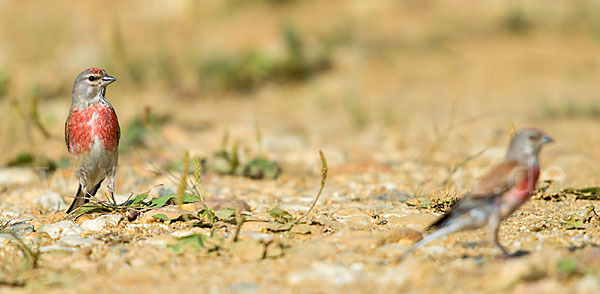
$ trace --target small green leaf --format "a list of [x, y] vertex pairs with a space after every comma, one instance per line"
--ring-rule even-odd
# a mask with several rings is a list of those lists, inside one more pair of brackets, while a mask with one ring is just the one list
[[577, 192], [582, 193], [599, 194], [600, 194], [600, 187], [586, 187], [588, 188], [577, 189], [573, 189]]
[[191, 203], [200, 201], [200, 198], [195, 195], [188, 193], [186, 193], [183, 198], [183, 202], [186, 203]]
[[147, 196], [147, 194], [143, 193], [145, 194], [140, 194], [135, 197], [129, 206], [139, 206]]
[[151, 207], [156, 208], [160, 208], [166, 205], [169, 201], [170, 200], [175, 198], [175, 195], [165, 195], [160, 197], [152, 199], [149, 205]]
[[157, 215], [153, 215], [153, 219], [154, 218], [165, 221], [170, 221], [169, 217], [165, 216], [167, 215], [161, 214], [155, 214]]
[[[175, 204], [176, 196], [177, 195], [165, 195], [160, 197], [152, 199], [150, 202], [149, 206], [155, 208], [160, 208], [166, 205], [171, 204]], [[191, 203], [200, 201], [200, 198], [192, 194], [188, 193], [186, 193], [185, 195], [184, 193], [183, 203]]]
[[177, 253], [181, 253], [187, 250], [197, 251], [201, 249], [205, 246], [204, 242], [207, 238], [206, 236], [199, 234], [194, 234], [192, 235], [186, 236], [178, 239], [174, 244], [167, 245], [167, 247], [171, 249]]
[[78, 208], [78, 214], [84, 214], [99, 213], [108, 212], [109, 210], [102, 206], [98, 205], [93, 205], [88, 204]]
[[234, 215], [235, 211], [235, 209], [231, 208], [222, 208], [224, 209], [220, 209], [214, 212], [214, 216], [215, 216], [220, 220], [224, 221], [231, 220]]
[[268, 210], [269, 215], [273, 217], [273, 219], [274, 217], [276, 222], [284, 224], [292, 221], [296, 218], [288, 212], [278, 207], [273, 207]]
[[250, 178], [255, 179], [264, 179], [262, 178], [271, 179], [276, 179], [281, 171], [279, 166], [275, 161], [271, 161], [264, 157], [256, 157], [246, 164], [243, 169], [243, 175]]
[[576, 199], [583, 200], [600, 200], [600, 187], [589, 187], [585, 188], [578, 189], [574, 188], [566, 188], [562, 190], [563, 192], [572, 194], [576, 195]]
[[205, 208], [199, 210], [198, 215], [199, 218], [204, 218], [204, 217], [208, 218], [208, 219], [211, 224], [215, 222], [217, 219], [216, 215], [215, 217], [215, 212], [213, 211], [211, 207], [205, 206]]
[[568, 230], [579, 229], [585, 229], [585, 226], [582, 220], [574, 218], [573, 216], [569, 216], [565, 221], [563, 224]]
[[578, 269], [578, 265], [576, 260], [572, 258], [563, 258], [559, 260], [558, 260], [556, 265], [558, 270], [562, 273], [570, 275], [577, 273]]
[[245, 215], [247, 216], [244, 216], [245, 221], [251, 221], [266, 222], [266, 220], [264, 219], [259, 218], [249, 215]]
[[30, 153], [19, 153], [15, 158], [10, 160], [7, 165], [8, 166], [10, 167], [15, 166], [27, 166], [33, 164], [35, 160], [34, 155]]

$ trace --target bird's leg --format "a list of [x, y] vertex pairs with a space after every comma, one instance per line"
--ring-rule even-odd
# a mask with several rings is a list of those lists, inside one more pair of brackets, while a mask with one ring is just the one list
[[76, 194], [74, 195], [74, 199], [73, 201], [77, 200], [78, 198], [82, 198], [84, 194], [82, 194], [82, 188], [83, 186], [80, 180]]
[[499, 243], [498, 237], [498, 233], [501, 221], [500, 214], [500, 203], [497, 202], [495, 203], [488, 221], [488, 238], [491, 243], [502, 251], [503, 257], [508, 258], [513, 256]]
[[85, 203], [91, 198], [89, 194], [87, 180], [86, 182], [86, 177], [85, 173], [82, 172], [81, 176], [80, 177], [80, 181], [81, 192], [82, 192], [80, 197], [81, 199], [81, 203]]
[[114, 171], [115, 170], [111, 171], [108, 177], [107, 187], [109, 191], [109, 195], [111, 199], [110, 199], [114, 205], [117, 205], [116, 201], [114, 197], [114, 185], [115, 173]]

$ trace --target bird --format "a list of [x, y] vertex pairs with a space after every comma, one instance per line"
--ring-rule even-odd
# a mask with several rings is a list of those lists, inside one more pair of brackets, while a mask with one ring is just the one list
[[515, 133], [511, 140], [504, 160], [496, 165], [475, 185], [459, 200], [451, 207], [450, 211], [440, 217], [426, 228], [433, 232], [414, 244], [397, 259], [403, 260], [409, 253], [422, 246], [450, 233], [487, 227], [487, 236], [489, 241], [502, 252], [502, 256], [508, 258], [513, 256], [501, 244], [498, 239], [498, 233], [501, 222], [515, 211], [528, 200], [535, 188], [540, 174], [540, 168], [538, 158], [543, 145], [555, 141], [540, 129], [536, 128], [523, 128]]
[[109, 75], [101, 68], [90, 68], [81, 72], [75, 79], [72, 92], [72, 102], [68, 116], [65, 123], [65, 143], [70, 156], [72, 169], [79, 182], [78, 188], [73, 201], [67, 211], [68, 214], [89, 202], [90, 198], [94, 197], [104, 180], [108, 177], [107, 186], [110, 196], [114, 203], [114, 182], [118, 159], [118, 146], [120, 138], [120, 128], [115, 110], [106, 97], [106, 87], [117, 79]]

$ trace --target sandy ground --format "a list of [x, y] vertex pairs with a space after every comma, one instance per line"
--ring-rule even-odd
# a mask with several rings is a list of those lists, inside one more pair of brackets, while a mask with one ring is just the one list
[[[26, 2], [0, 3], [0, 69], [9, 75], [8, 94], [1, 97], [0, 224], [16, 232], [27, 245], [41, 253], [34, 269], [28, 254], [9, 234], [0, 235], [0, 293], [45, 292], [130, 292], [291, 293], [373, 292], [429, 293], [433, 292], [600, 293], [599, 216], [584, 222], [588, 206], [600, 211], [597, 200], [580, 200], [571, 194], [546, 201], [563, 189], [599, 186], [600, 103], [598, 99], [600, 66], [597, 21], [591, 16], [598, 8], [590, 1], [529, 2], [521, 6], [493, 1], [465, 4], [459, 1], [250, 1], [245, 4], [231, 0], [199, 6], [190, 1], [120, 3], [116, 0], [73, 6], [65, 0], [50, 8]], [[243, 163], [260, 154], [278, 163], [283, 171], [277, 179], [254, 180], [240, 176], [206, 172], [198, 187], [210, 199], [241, 199], [250, 207], [235, 243], [236, 221], [207, 224], [205, 220], [159, 221], [146, 212], [130, 222], [126, 213], [102, 213], [73, 218], [63, 214], [77, 185], [68, 165], [62, 130], [70, 103], [70, 86], [78, 71], [91, 66], [103, 66], [119, 80], [108, 88], [107, 96], [117, 111], [124, 133], [138, 118], [169, 116], [163, 123], [145, 124], [137, 145], [124, 135], [117, 177], [118, 200], [150, 190], [148, 199], [159, 196], [161, 189], [178, 190], [167, 169], [178, 175], [184, 152], [210, 160], [228, 133], [228, 149], [237, 140]], [[423, 247], [401, 263], [394, 261], [442, 211], [425, 205], [432, 200], [459, 196], [505, 154], [511, 126], [540, 126], [557, 141], [541, 152], [542, 180], [554, 181], [547, 190], [531, 200], [501, 225], [500, 240], [510, 251], [523, 253], [521, 257], [505, 260], [480, 231], [457, 233]], [[198, 79], [196, 63], [219, 55], [240, 56], [251, 49], [274, 57], [286, 55], [281, 30], [290, 25], [298, 29], [308, 56], [319, 50], [326, 38], [340, 39], [328, 58], [329, 66], [301, 80], [264, 82], [250, 90], [211, 88]], [[321, 169], [318, 150], [324, 150], [329, 169], [324, 193], [304, 224], [289, 232], [271, 232], [269, 209], [278, 206], [296, 216], [305, 215], [318, 190]], [[8, 167], [9, 162], [24, 152], [59, 163], [57, 171], [40, 173], [41, 160], [24, 167]], [[206, 237], [204, 246], [178, 246], [190, 235]], [[50, 134], [47, 139], [35, 125], [35, 116]], [[166, 53], [170, 67], [155, 62]], [[150, 163], [166, 172], [159, 175]], [[185, 206], [194, 215], [199, 209]]]

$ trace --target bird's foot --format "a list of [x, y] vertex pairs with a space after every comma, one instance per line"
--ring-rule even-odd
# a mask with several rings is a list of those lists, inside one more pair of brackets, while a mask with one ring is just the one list
[[504, 251], [500, 258], [503, 259], [509, 259], [521, 257], [530, 254], [530, 252], [528, 251], [523, 250], [519, 250], [513, 253], [512, 254], [507, 251]]

